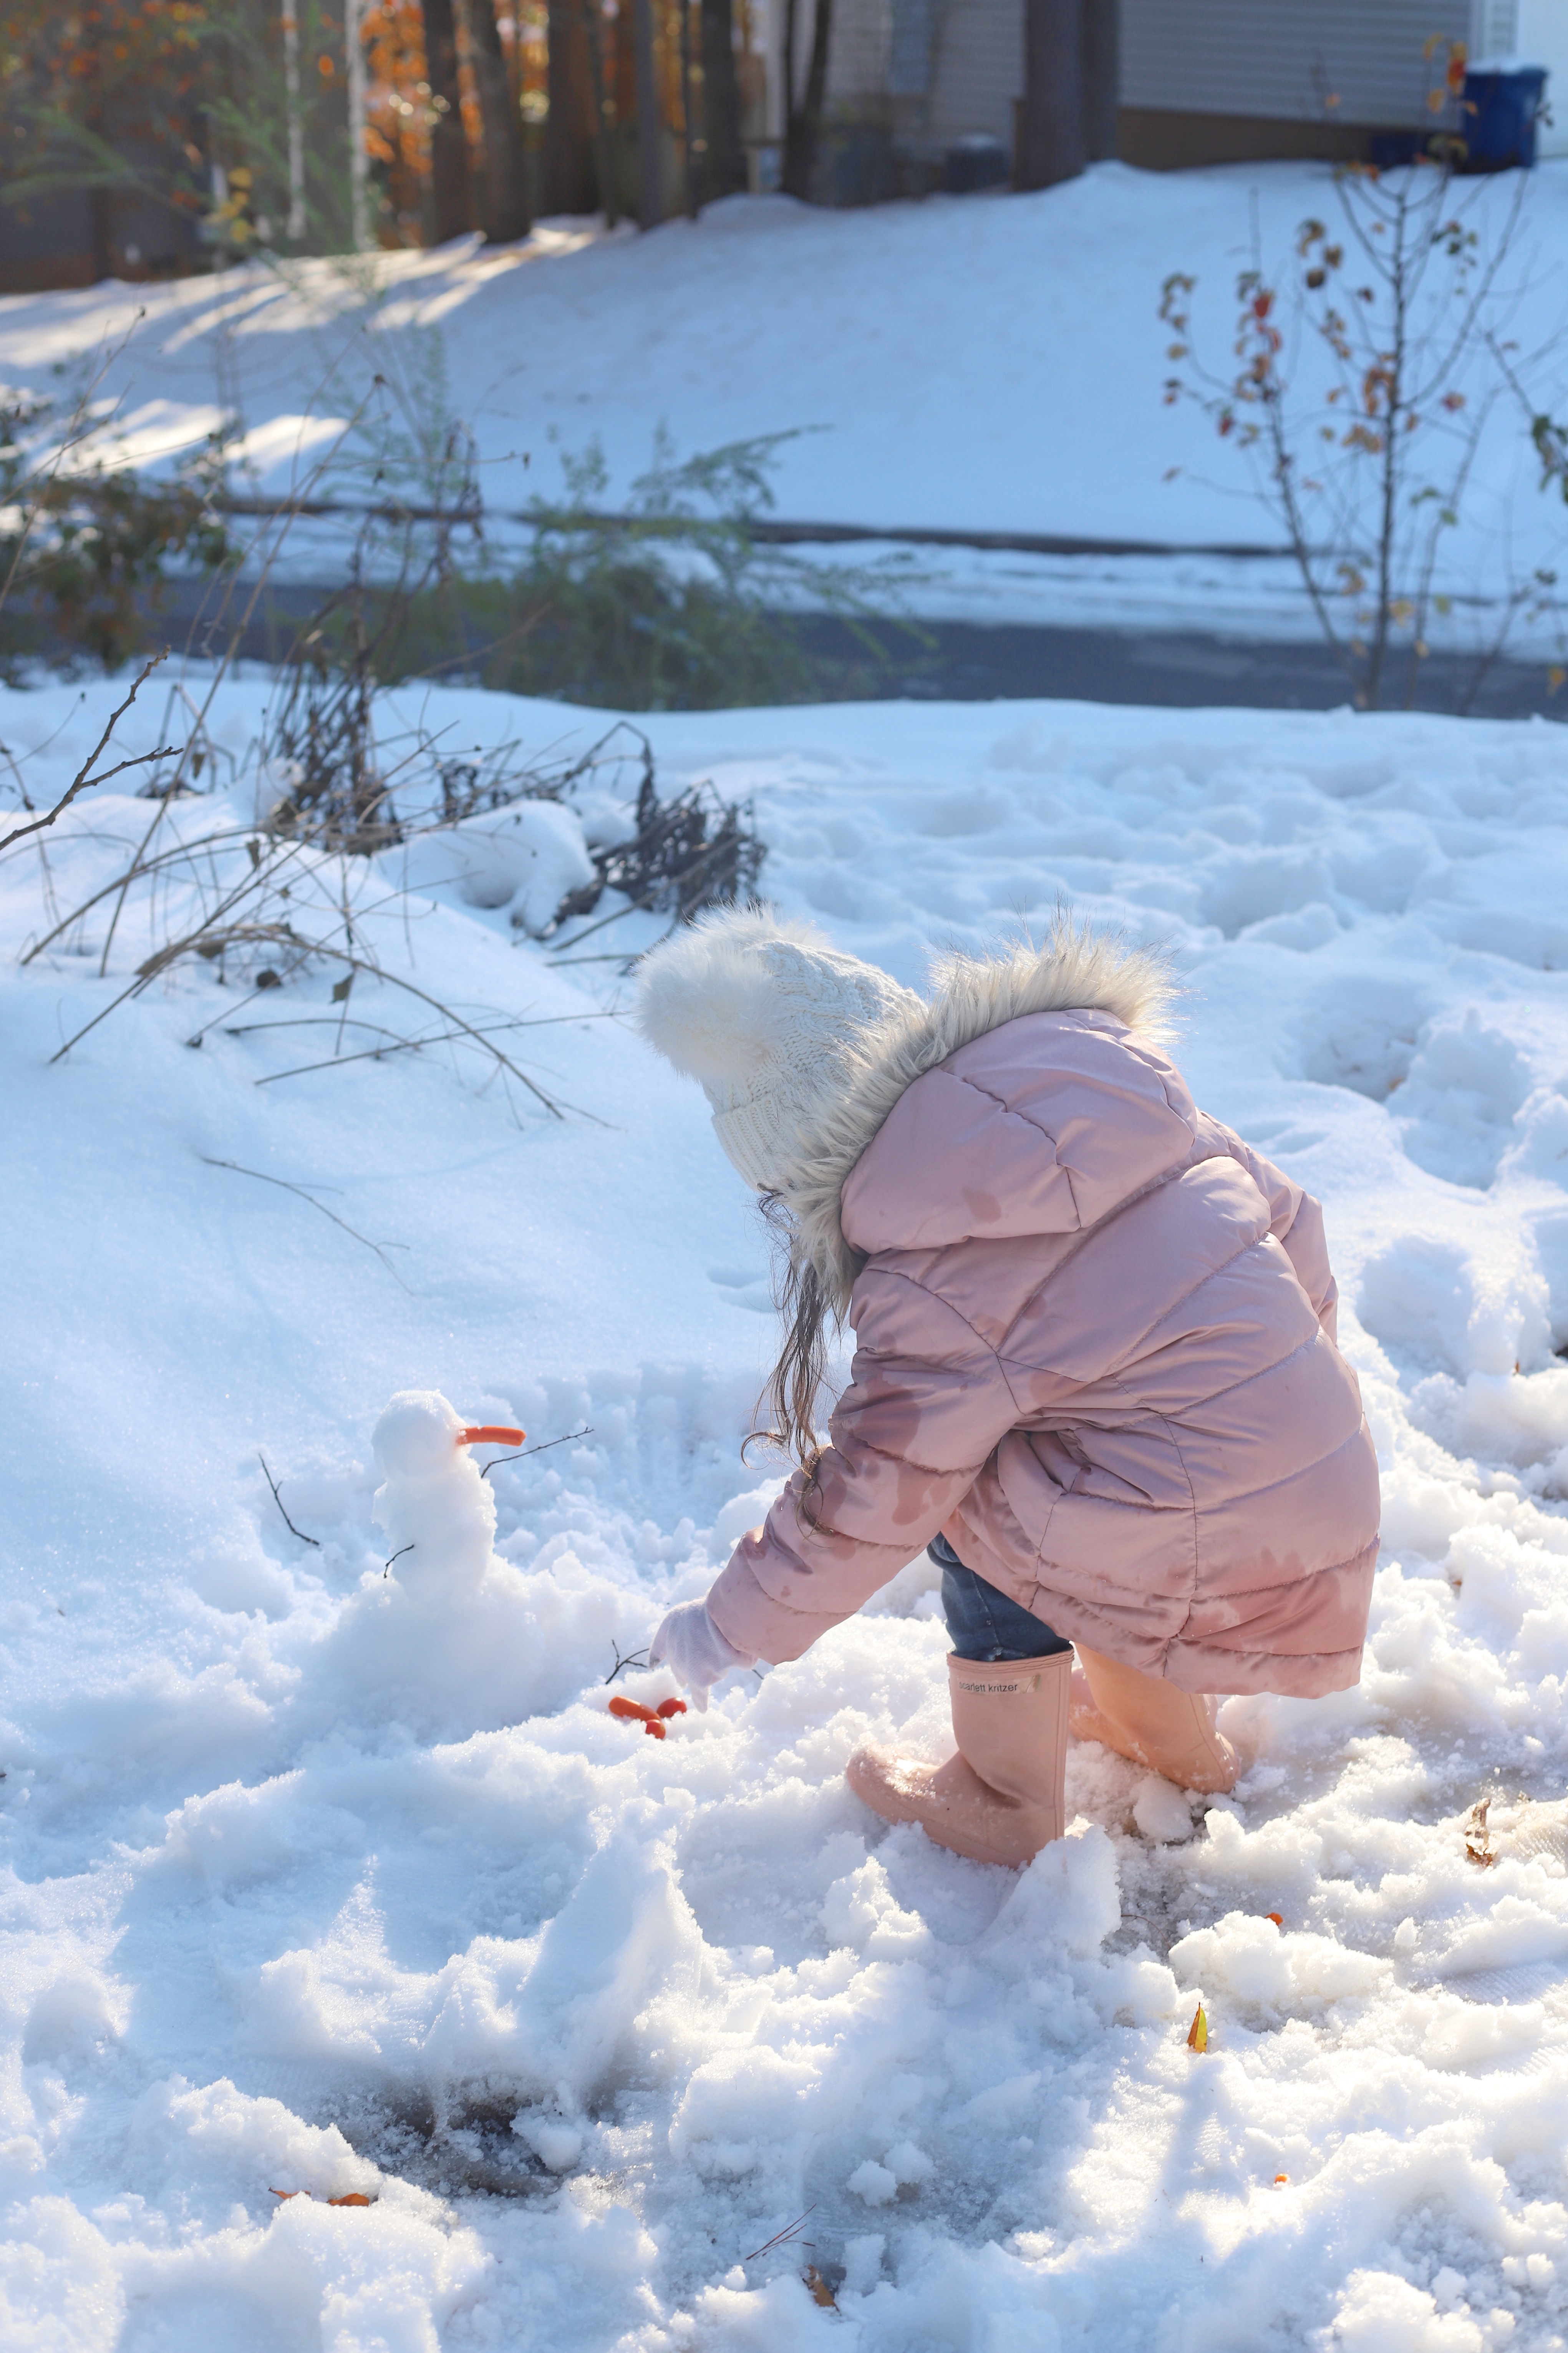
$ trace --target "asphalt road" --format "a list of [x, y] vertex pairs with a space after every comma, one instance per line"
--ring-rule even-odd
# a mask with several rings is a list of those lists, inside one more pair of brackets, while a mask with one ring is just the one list
[[[1225, 705], [1310, 710], [1340, 707], [1352, 699], [1343, 672], [1321, 643], [1251, 640], [1194, 630], [1085, 628], [932, 620], [908, 627], [878, 626], [879, 654], [868, 653], [864, 635], [835, 616], [797, 617], [805, 645], [819, 667], [823, 700], [844, 695], [900, 699], [975, 701], [1043, 698], [1183, 708]], [[1474, 664], [1438, 652], [1421, 665], [1414, 707], [1440, 712], [1466, 709], [1477, 716], [1519, 718], [1537, 713], [1568, 720], [1568, 685], [1554, 695], [1545, 662], [1496, 661], [1476, 684]], [[237, 647], [242, 658], [266, 660], [284, 658], [328, 591], [292, 582], [268, 591]], [[203, 646], [195, 593], [177, 586], [159, 614], [159, 626], [176, 645]], [[1403, 697], [1403, 677], [1384, 702], [1395, 706]], [[215, 632], [207, 649], [219, 651], [225, 636]]]
[[[882, 692], [921, 699], [969, 700], [1047, 698], [1185, 708], [1216, 705], [1331, 710], [1352, 700], [1343, 671], [1321, 643], [1284, 643], [1162, 630], [1131, 631], [937, 621], [921, 624], [922, 646], [889, 638]], [[1568, 686], [1553, 694], [1545, 663], [1495, 662], [1476, 686], [1474, 663], [1435, 653], [1421, 667], [1414, 707], [1442, 712], [1467, 707], [1477, 716], [1518, 718], [1538, 712], [1568, 720]], [[859, 649], [847, 624], [825, 617], [804, 624], [808, 645], [829, 663], [853, 659]]]

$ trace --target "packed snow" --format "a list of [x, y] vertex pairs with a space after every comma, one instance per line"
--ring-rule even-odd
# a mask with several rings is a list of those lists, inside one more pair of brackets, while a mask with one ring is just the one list
[[[542, 222], [521, 246], [489, 250], [468, 239], [432, 251], [242, 267], [208, 278], [8, 297], [0, 305], [6, 380], [54, 396], [90, 375], [112, 413], [113, 454], [154, 470], [227, 422], [237, 484], [262, 496], [365, 495], [370, 479], [419, 500], [443, 494], [438, 459], [455, 426], [472, 433], [492, 554], [509, 545], [505, 516], [563, 493], [561, 461], [600, 445], [609, 474], [598, 503], [614, 505], [649, 466], [661, 423], [681, 457], [774, 434], [778, 512], [805, 522], [1052, 535], [1182, 546], [1279, 545], [1284, 533], [1252, 494], [1253, 474], [1193, 406], [1163, 404], [1170, 332], [1156, 316], [1166, 276], [1193, 273], [1198, 340], [1216, 369], [1230, 370], [1238, 271], [1293, 266], [1300, 221], [1340, 217], [1330, 166], [1299, 162], [1151, 174], [1110, 163], [1043, 195], [943, 198], [843, 214], [775, 198], [734, 198], [646, 237], [583, 221]], [[979, 620], [1194, 626], [1287, 638], [1318, 629], [1288, 561], [1125, 554], [1069, 559], [926, 547], [906, 596], [917, 612]], [[1537, 567], [1562, 568], [1568, 517], [1542, 490], [1525, 406], [1505, 396], [1494, 412], [1437, 574], [1456, 609], [1428, 625], [1434, 642], [1471, 644]], [[1487, 325], [1505, 344], [1530, 406], [1568, 410], [1568, 158], [1530, 174], [1519, 229]], [[343, 562], [343, 527], [306, 521], [293, 523], [272, 577], [335, 578]], [[1507, 174], [1459, 197], [1486, 253], [1501, 236], [1519, 178]], [[1474, 404], [1496, 377], [1478, 356], [1453, 377]], [[1558, 635], [1520, 614], [1521, 648], [1556, 649]]]
[[[341, 996], [329, 961], [254, 996], [267, 947], [177, 962], [52, 1060], [246, 860], [278, 778], [258, 764], [268, 683], [221, 688], [200, 795], [170, 804], [161, 840], [227, 839], [127, 899], [100, 977], [111, 897], [24, 967], [19, 953], [117, 875], [154, 812], [105, 788], [0, 863], [8, 1369], [4, 1449], [3, 2338], [19, 2353], [421, 2353], [858, 2348], [861, 2353], [1248, 2352], [1547, 2353], [1568, 2337], [1568, 1075], [1567, 742], [1552, 724], [1020, 705], [742, 712], [647, 720], [663, 791], [702, 777], [755, 807], [770, 895], [912, 985], [932, 946], [984, 946], [1067, 902], [1172, 948], [1184, 984], [1183, 1064], [1198, 1097], [1321, 1196], [1385, 1487], [1385, 1543], [1362, 1685], [1321, 1703], [1231, 1700], [1221, 1717], [1247, 1766], [1233, 1799], [1197, 1800], [1089, 1745], [1068, 1757], [1069, 1835], [1018, 1873], [973, 1864], [868, 1815], [841, 1777], [867, 1736], [944, 1754], [945, 1641], [925, 1559], [795, 1665], [732, 1676], [657, 1739], [607, 1712], [612, 1691], [656, 1706], [674, 1686], [618, 1661], [710, 1578], [777, 1487], [777, 1461], [740, 1450], [773, 1335], [765, 1238], [687, 1087], [629, 1033], [622, 964], [658, 919], [541, 937], [542, 908], [625, 824], [638, 759], [465, 839], [429, 832], [356, 872], [300, 861], [296, 927], [349, 919], [386, 977]], [[585, 748], [605, 714], [423, 688], [385, 699], [384, 750], [424, 737], [494, 766]], [[0, 701], [0, 735], [37, 804], [62, 789], [98, 733], [104, 693], [57, 684]], [[561, 1118], [463, 1041], [305, 1069], [411, 1029], [405, 981], [507, 1039]], [[147, 690], [121, 730], [127, 754], [168, 739], [180, 710]], [[529, 1433], [423, 1465], [420, 1447], [477, 1424]]]

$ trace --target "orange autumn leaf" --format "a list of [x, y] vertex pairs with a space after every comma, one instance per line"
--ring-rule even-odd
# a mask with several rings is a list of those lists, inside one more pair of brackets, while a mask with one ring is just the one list
[[805, 2276], [805, 2283], [816, 2305], [826, 2309], [838, 2309], [833, 2290], [814, 2264], [808, 2264]]
[[1206, 2052], [1208, 2037], [1208, 2031], [1205, 2012], [1201, 2003], [1195, 2012], [1187, 2039], [1187, 2048], [1200, 2053]]

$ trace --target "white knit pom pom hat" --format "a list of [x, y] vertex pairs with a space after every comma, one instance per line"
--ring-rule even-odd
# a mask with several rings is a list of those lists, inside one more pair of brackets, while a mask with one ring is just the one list
[[800, 1169], [809, 1131], [836, 1092], [840, 1053], [892, 1015], [921, 1007], [921, 1000], [878, 968], [835, 950], [813, 926], [753, 906], [717, 910], [655, 948], [640, 965], [636, 1018], [641, 1034], [679, 1071], [701, 1082], [712, 1107], [714, 1130], [732, 1166], [758, 1191], [789, 1192]]

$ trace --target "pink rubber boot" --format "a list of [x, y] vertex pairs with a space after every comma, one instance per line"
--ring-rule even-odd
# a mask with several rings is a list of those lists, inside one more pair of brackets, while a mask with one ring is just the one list
[[1026, 1862], [1065, 1831], [1064, 1783], [1071, 1652], [1065, 1651], [1048, 1657], [991, 1664], [949, 1656], [952, 1715], [957, 1753], [939, 1767], [868, 1746], [856, 1752], [846, 1769], [850, 1785], [872, 1810], [889, 1821], [917, 1821], [934, 1841], [979, 1862], [1016, 1865]]
[[1077, 1645], [1083, 1674], [1073, 1676], [1069, 1722], [1074, 1737], [1097, 1741], [1185, 1788], [1210, 1794], [1228, 1792], [1239, 1775], [1240, 1762], [1229, 1741], [1216, 1729], [1215, 1699], [1181, 1691], [1162, 1679], [1141, 1673], [1080, 1644]]

